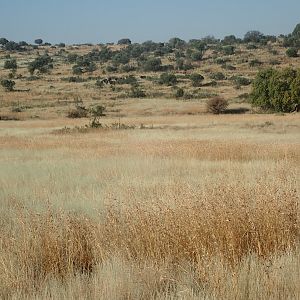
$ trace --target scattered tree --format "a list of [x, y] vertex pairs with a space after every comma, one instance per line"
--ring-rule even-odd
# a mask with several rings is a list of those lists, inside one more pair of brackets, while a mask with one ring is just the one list
[[38, 45], [39, 45], [43, 44], [43, 40], [39, 38], [40, 39], [37, 39], [33, 42]]

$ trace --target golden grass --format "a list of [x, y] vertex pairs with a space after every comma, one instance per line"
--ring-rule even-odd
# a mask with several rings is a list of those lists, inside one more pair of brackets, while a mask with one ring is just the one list
[[70, 120], [7, 122], [1, 124], [0, 137], [0, 196], [1, 200], [0, 261], [2, 271], [0, 275], [0, 297], [6, 299], [238, 299], [300, 299], [299, 210], [299, 146], [299, 115], [283, 116], [250, 115], [246, 116], [212, 116], [192, 117], [181, 116], [128, 118], [127, 123], [154, 124], [154, 129], [115, 130], [94, 130], [88, 133], [54, 134], [54, 130], [65, 124], [72, 126], [85, 122]]

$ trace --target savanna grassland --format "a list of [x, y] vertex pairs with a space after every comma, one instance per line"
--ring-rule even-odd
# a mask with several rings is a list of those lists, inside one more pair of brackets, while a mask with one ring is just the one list
[[[74, 75], [74, 69], [68, 58], [69, 54], [85, 55], [105, 47], [84, 45], [62, 47], [40, 46], [36, 49], [9, 52], [0, 49], [0, 77], [15, 80], [15, 88], [11, 91], [0, 90], [0, 225], [0, 298], [5, 299], [300, 299], [300, 209], [299, 204], [300, 182], [300, 113], [264, 113], [252, 107], [248, 100], [251, 89], [251, 82], [260, 68], [272, 66], [279, 68], [299, 66], [299, 59], [287, 57], [283, 46], [278, 41], [250, 49], [244, 44], [236, 44], [234, 53], [227, 55], [211, 46], [206, 49], [201, 60], [191, 62], [193, 70], [179, 70], [169, 66], [168, 72], [176, 75], [177, 82], [169, 84], [159, 82], [160, 75], [166, 70], [145, 71], [134, 58], [128, 62], [137, 68], [124, 73], [121, 62], [113, 73], [107, 69], [112, 61], [96, 62], [96, 69]], [[219, 95], [230, 103], [224, 114], [214, 115], [206, 112], [206, 100]], [[41, 56], [46, 52], [53, 60], [53, 68], [28, 73], [28, 64], [37, 57], [37, 51]], [[185, 48], [180, 48], [162, 56], [162, 65], [176, 64], [174, 51], [185, 52], [185, 63], [189, 64]], [[105, 108], [105, 115], [99, 117], [95, 126], [91, 126], [92, 117], [89, 112], [99, 105]], [[19, 65], [14, 74], [3, 68], [4, 61], [15, 57]], [[195, 86], [189, 76], [193, 73], [202, 73], [203, 79]], [[117, 78], [127, 78], [128, 73], [137, 79], [134, 83], [120, 83]], [[225, 75], [219, 80], [211, 79], [218, 71]], [[109, 46], [112, 51], [119, 51], [127, 46]], [[179, 88], [184, 89], [184, 95], [176, 94]], [[109, 83], [101, 80], [113, 77]], [[70, 112], [85, 112], [83, 116]]]

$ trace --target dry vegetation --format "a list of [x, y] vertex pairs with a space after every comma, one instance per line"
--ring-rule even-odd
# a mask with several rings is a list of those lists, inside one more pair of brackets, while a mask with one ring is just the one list
[[[300, 114], [255, 114], [243, 96], [250, 91], [250, 86], [237, 87], [230, 81], [222, 80], [215, 86], [205, 86], [212, 72], [223, 71], [227, 77], [237, 74], [252, 79], [258, 69], [249, 67], [248, 59], [258, 58], [266, 67], [270, 62], [270, 49], [264, 47], [250, 51], [242, 45], [230, 59], [238, 71], [224, 71], [215, 61], [212, 51], [206, 52], [204, 61], [194, 69], [204, 75], [204, 86], [195, 88], [184, 78], [177, 85], [199, 96], [192, 99], [175, 99], [172, 87], [156, 85], [146, 79], [140, 79], [140, 85], [148, 93], [145, 99], [121, 98], [122, 94], [130, 88], [126, 85], [116, 89], [106, 86], [100, 90], [95, 86], [96, 76], [103, 76], [102, 65], [95, 72], [91, 80], [81, 83], [69, 83], [60, 79], [71, 75], [71, 66], [65, 64], [61, 56], [56, 57], [53, 71], [33, 81], [27, 81], [26, 63], [36, 57], [36, 51], [13, 54], [20, 64], [17, 72], [24, 77], [15, 80], [18, 91], [0, 93], [0, 116], [18, 119], [18, 121], [0, 121], [0, 267], [0, 298], [5, 299], [300, 299], [300, 209], [299, 205], [300, 185]], [[97, 104], [105, 106], [107, 115], [101, 119], [104, 128], [87, 128], [88, 118], [70, 119], [65, 116], [80, 98], [86, 107]], [[216, 116], [205, 113], [205, 101], [212, 95], [219, 95], [230, 102], [228, 113]], [[274, 45], [281, 66], [299, 65], [299, 60], [286, 57], [281, 47]], [[66, 51], [84, 54], [92, 50], [90, 46], [68, 47]], [[58, 50], [48, 47], [40, 47], [40, 53], [46, 49], [54, 57]], [[159, 75], [134, 73], [138, 77]], [[8, 71], [1, 68], [0, 75], [6, 76]], [[111, 124], [124, 124], [114, 128]]]
[[[2, 269], [0, 291], [1, 298], [67, 299], [71, 298], [114, 299], [152, 299], [156, 298], [209, 299], [295, 299], [300, 297], [299, 282], [300, 276], [299, 233], [299, 164], [300, 160], [299, 119], [297, 114], [288, 116], [264, 115], [227, 115], [219, 116], [143, 117], [144, 127], [154, 129], [114, 130], [93, 130], [86, 132], [59, 133], [55, 130], [65, 124], [71, 127], [82, 122], [69, 120], [6, 122], [1, 125], [1, 167], [0, 172], [1, 228], [0, 260]], [[135, 118], [127, 118], [126, 123], [138, 122]], [[105, 122], [109, 123], [113, 121], [106, 117]]]

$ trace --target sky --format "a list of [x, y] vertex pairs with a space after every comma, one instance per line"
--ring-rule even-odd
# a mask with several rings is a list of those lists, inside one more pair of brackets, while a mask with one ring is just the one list
[[44, 42], [57, 43], [64, 42], [68, 44], [79, 43], [99, 43], [116, 42], [122, 38], [129, 38], [134, 42], [142, 42], [147, 40], [160, 41], [167, 41], [174, 36], [187, 40], [212, 35], [219, 38], [232, 34], [242, 38], [248, 30], [258, 30], [266, 34], [276, 35], [290, 33], [300, 21], [300, 0], [186, 0], [71, 0], [0, 0], [0, 37], [4, 37], [10, 40], [19, 41], [24, 40], [31, 43], [38, 38], [42, 38]]

